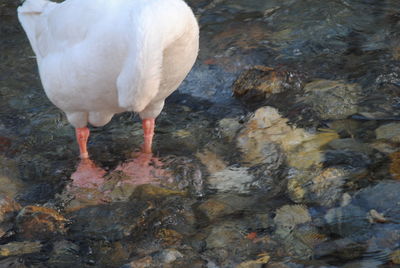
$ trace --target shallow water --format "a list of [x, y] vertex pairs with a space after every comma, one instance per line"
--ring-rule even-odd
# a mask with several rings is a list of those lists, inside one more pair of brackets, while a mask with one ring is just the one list
[[[400, 3], [394, 0], [258, 1], [191, 0], [187, 3], [192, 6], [201, 26], [201, 47], [197, 63], [178, 91], [168, 98], [166, 106], [157, 120], [153, 159], [143, 159], [137, 154], [142, 142], [141, 124], [137, 115], [127, 113], [116, 115], [108, 126], [93, 128], [88, 147], [94, 161], [92, 173], [80, 173], [77, 147], [73, 130], [62, 113], [49, 102], [41, 87], [33, 54], [15, 16], [15, 3], [0, 4], [0, 91], [2, 103], [0, 125], [1, 195], [17, 201], [24, 209], [14, 207], [12, 216], [0, 216], [0, 249], [12, 242], [41, 241], [42, 250], [18, 251], [10, 256], [0, 251], [0, 267], [306, 267], [391, 267], [400, 264], [400, 219], [399, 215], [400, 141], [399, 108], [400, 98]], [[25, 210], [30, 205], [54, 209], [54, 214], [38, 209], [39, 224]], [[94, 185], [81, 184], [81, 176], [89, 176]], [[41, 224], [45, 226], [43, 230], [33, 227]]]

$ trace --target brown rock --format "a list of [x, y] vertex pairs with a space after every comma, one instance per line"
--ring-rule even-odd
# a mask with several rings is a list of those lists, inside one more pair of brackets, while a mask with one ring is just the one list
[[67, 220], [61, 215], [56, 211], [50, 208], [35, 206], [25, 206], [20, 212], [17, 217], [17, 232], [20, 237], [24, 239], [28, 239], [32, 240], [37, 239], [47, 239], [57, 234], [61, 234], [66, 231], [65, 224]]
[[297, 75], [291, 72], [278, 70], [264, 66], [254, 66], [240, 75], [233, 85], [234, 96], [239, 98], [246, 103], [251, 104], [257, 103], [265, 100], [275, 94], [281, 93], [291, 89], [301, 89], [303, 85], [302, 79]]

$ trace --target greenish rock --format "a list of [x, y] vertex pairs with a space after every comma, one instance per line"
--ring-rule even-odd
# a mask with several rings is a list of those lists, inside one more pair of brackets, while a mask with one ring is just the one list
[[346, 150], [368, 154], [370, 154], [373, 152], [373, 148], [368, 144], [363, 143], [355, 139], [351, 138], [346, 138], [342, 139], [338, 139], [331, 141], [327, 146], [335, 150]]
[[400, 123], [392, 123], [384, 125], [383, 125], [376, 129], [375, 131], [376, 135], [376, 139], [381, 140], [386, 140], [388, 141], [397, 143], [400, 142]]
[[20, 173], [17, 167], [17, 162], [0, 155], [0, 185], [3, 185], [0, 188], [0, 194], [7, 196], [10, 198], [15, 198], [21, 191], [24, 187], [23, 182], [19, 180]]
[[218, 129], [221, 133], [222, 135], [228, 139], [228, 141], [232, 141], [235, 137], [240, 129], [241, 128], [244, 126], [240, 123], [238, 118], [224, 118], [218, 122]]
[[304, 89], [305, 93], [304, 100], [306, 103], [310, 104], [322, 119], [343, 119], [358, 112], [358, 104], [360, 101], [361, 85], [346, 83], [344, 81], [322, 80], [316, 80], [305, 85]]

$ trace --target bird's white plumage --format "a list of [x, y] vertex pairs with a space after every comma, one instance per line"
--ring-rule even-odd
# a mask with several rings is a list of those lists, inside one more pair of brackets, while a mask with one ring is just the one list
[[18, 8], [18, 16], [36, 55], [42, 84], [49, 99], [67, 114], [68, 120], [76, 127], [84, 127], [88, 122], [97, 126], [107, 124], [114, 114], [123, 111], [134, 111], [139, 113], [142, 118], [155, 118], [164, 106], [164, 100], [178, 87], [193, 65], [198, 53], [198, 27], [197, 22], [190, 8], [181, 0], [67, 0], [62, 3], [55, 3], [45, 0], [26, 0], [22, 6]]

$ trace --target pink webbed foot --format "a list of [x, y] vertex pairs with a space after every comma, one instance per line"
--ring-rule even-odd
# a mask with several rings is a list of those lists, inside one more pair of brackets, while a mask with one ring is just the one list
[[81, 160], [78, 166], [76, 171], [71, 175], [72, 182], [72, 186], [83, 188], [96, 188], [100, 187], [104, 184], [105, 180], [103, 176], [107, 173], [105, 170], [97, 166], [93, 161], [88, 158]]

